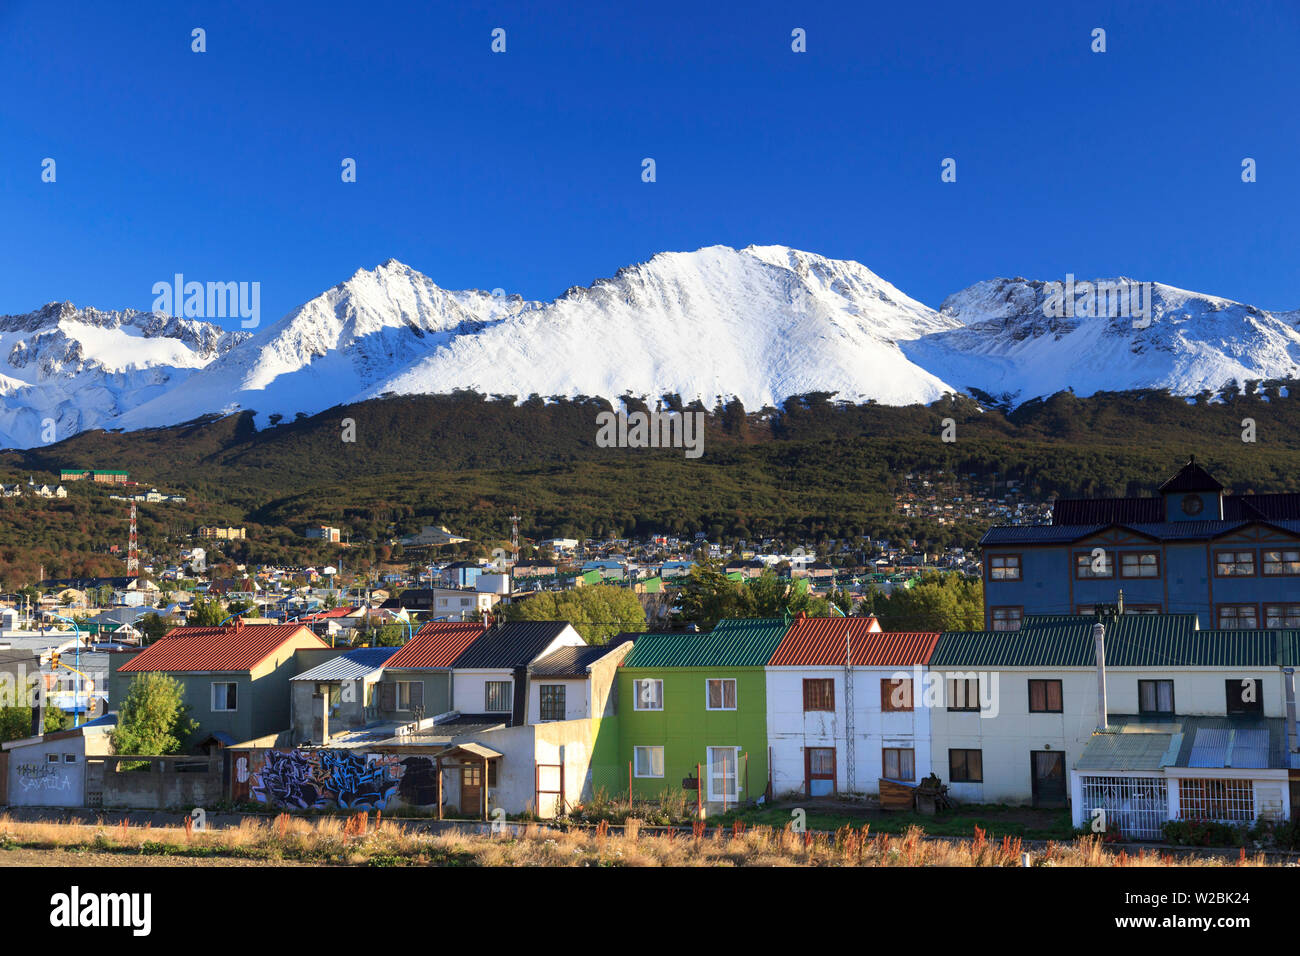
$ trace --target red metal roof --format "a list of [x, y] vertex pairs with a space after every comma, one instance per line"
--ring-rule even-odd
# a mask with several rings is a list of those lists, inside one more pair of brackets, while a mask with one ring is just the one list
[[926, 663], [939, 637], [938, 632], [884, 632], [871, 629], [875, 618], [799, 618], [791, 626], [769, 662], [769, 666], [846, 666], [846, 635], [851, 644], [852, 665], [866, 667], [898, 667]]
[[468, 648], [470, 644], [484, 633], [485, 629], [481, 623], [471, 622], [431, 622], [422, 626], [411, 640], [386, 662], [385, 668], [436, 668], [447, 667]]
[[269, 657], [287, 641], [296, 637], [308, 639], [320, 648], [329, 646], [307, 628], [300, 625], [244, 625], [240, 623], [236, 626], [214, 627], [177, 627], [118, 669], [118, 672], [168, 671], [173, 672], [200, 671], [242, 672], [251, 670]]

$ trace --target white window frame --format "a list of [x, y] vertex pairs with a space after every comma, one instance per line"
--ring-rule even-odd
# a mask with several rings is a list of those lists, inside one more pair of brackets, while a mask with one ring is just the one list
[[[707, 711], [736, 711], [738, 707], [738, 683], [736, 678], [707, 678], [705, 687], [706, 697], [705, 705]], [[721, 694], [722, 706], [714, 707], [710, 705], [710, 687], [715, 681], [722, 684]], [[726, 696], [726, 683], [732, 684], [732, 706], [725, 706]]]
[[[233, 713], [238, 711], [239, 698], [237, 682], [231, 681], [214, 681], [210, 683], [210, 712], [215, 713]], [[216, 689], [218, 686], [235, 688], [235, 707], [216, 706]]]
[[[639, 745], [633, 747], [634, 753], [634, 777], [642, 779], [660, 779], [664, 778], [665, 762], [665, 748], [661, 745]], [[659, 773], [642, 773], [639, 756], [642, 751], [647, 752], [658, 751]], [[652, 759], [648, 765], [648, 769], [653, 770], [654, 763]]]
[[741, 783], [739, 763], [741, 748], [734, 746], [708, 746], [706, 750], [706, 757], [705, 770], [707, 777], [707, 785], [708, 801], [713, 802], [722, 802], [725, 794], [714, 789], [715, 774], [713, 769], [714, 763], [712, 756], [715, 751], [731, 751], [733, 755], [733, 769], [735, 784], [734, 793], [726, 794], [726, 800], [730, 803], [738, 803], [743, 789]]
[[[634, 700], [633, 705], [635, 711], [643, 711], [662, 712], [664, 708], [663, 680], [655, 678], [639, 678], [634, 680], [633, 693]], [[658, 688], [657, 698], [658, 706], [643, 705], [641, 685], [646, 683], [657, 684]]]

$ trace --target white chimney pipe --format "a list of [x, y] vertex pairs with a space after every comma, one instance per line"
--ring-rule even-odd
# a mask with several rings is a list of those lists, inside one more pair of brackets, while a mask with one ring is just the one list
[[1291, 667], [1283, 668], [1285, 692], [1287, 744], [1289, 753], [1300, 752], [1300, 740], [1297, 740], [1297, 718], [1295, 669]]
[[1097, 725], [1098, 731], [1106, 731], [1108, 726], [1104, 640], [1105, 626], [1099, 622], [1093, 626], [1093, 635], [1097, 670], [1098, 690], [1097, 704], [1098, 708]]

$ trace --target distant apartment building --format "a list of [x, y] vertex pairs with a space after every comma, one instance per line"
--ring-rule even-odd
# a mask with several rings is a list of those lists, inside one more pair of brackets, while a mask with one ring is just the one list
[[246, 528], [227, 528], [208, 526], [198, 528], [198, 538], [214, 540], [244, 540], [246, 536]]
[[128, 471], [108, 470], [95, 470], [63, 469], [60, 473], [60, 482], [88, 480], [98, 483], [119, 484], [124, 484], [128, 482], [129, 475]]
[[334, 527], [322, 526], [315, 526], [306, 529], [305, 536], [307, 539], [320, 540], [331, 543], [339, 543], [341, 534], [340, 529]]
[[1017, 630], [1027, 615], [1092, 615], [1110, 605], [1137, 614], [1196, 614], [1203, 629], [1300, 628], [1300, 493], [1225, 494], [1224, 486], [1191, 460], [1149, 497], [1056, 500], [1052, 525], [992, 527], [982, 538], [987, 630]]

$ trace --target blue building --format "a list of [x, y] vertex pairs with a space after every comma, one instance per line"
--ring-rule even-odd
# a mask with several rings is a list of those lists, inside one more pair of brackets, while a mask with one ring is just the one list
[[450, 564], [439, 573], [439, 582], [443, 587], [452, 588], [473, 588], [478, 578], [486, 569], [475, 563], [462, 561]]
[[1122, 605], [1125, 613], [1196, 613], [1202, 628], [1300, 628], [1300, 493], [1231, 495], [1203, 468], [1191, 460], [1152, 497], [1057, 500], [1051, 526], [993, 526], [980, 541], [984, 562], [985, 612], [987, 629], [1016, 630], [1028, 614], [1093, 614], [1099, 605]]

